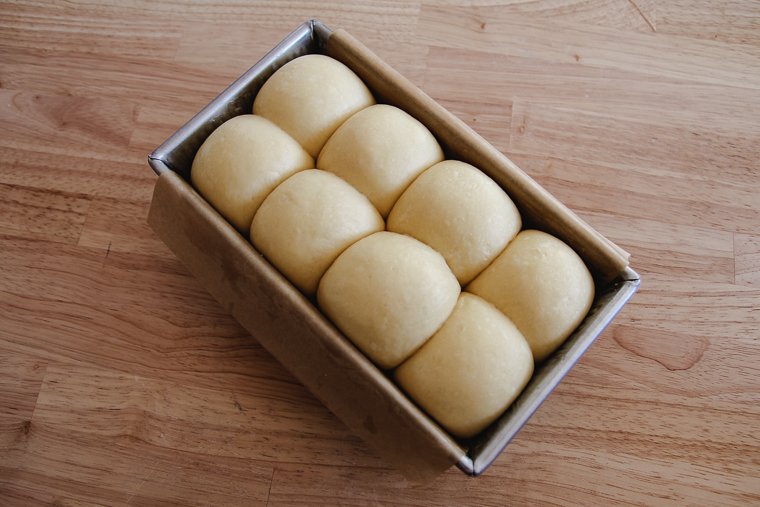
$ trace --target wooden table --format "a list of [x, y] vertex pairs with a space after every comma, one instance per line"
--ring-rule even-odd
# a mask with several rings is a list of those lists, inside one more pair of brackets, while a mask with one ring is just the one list
[[[0, 499], [0, 505], [337, 504], [479, 505], [532, 504], [748, 505], [760, 503], [760, 4], [753, 1], [516, 0], [501, 6], [464, 7], [431, 3], [385, 2], [254, 4], [120, 2], [0, 4]], [[591, 224], [632, 253], [632, 265], [643, 275], [642, 289], [487, 473], [474, 480], [453, 469], [428, 486], [411, 486], [346, 429], [224, 312], [144, 223], [155, 179], [145, 155], [293, 28], [310, 16], [347, 29], [497, 146]]]

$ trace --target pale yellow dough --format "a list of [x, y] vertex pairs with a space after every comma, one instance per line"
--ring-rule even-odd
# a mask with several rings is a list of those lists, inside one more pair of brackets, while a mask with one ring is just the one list
[[228, 120], [211, 133], [199, 149], [193, 161], [191, 171], [191, 182], [206, 200], [242, 233], [248, 233], [254, 214], [267, 195], [281, 182], [299, 170], [314, 167], [314, 160], [298, 143], [277, 126], [264, 118], [252, 115], [241, 115]]
[[363, 237], [384, 229], [384, 221], [368, 199], [347, 183], [331, 173], [313, 169], [297, 173], [278, 186], [263, 202], [253, 220], [251, 231], [251, 241], [291, 282], [304, 292], [311, 294], [316, 291], [319, 280], [338, 255], [346, 248]]
[[254, 100], [253, 113], [268, 118], [287, 132], [301, 144], [311, 156], [316, 158], [326, 141], [337, 128], [353, 114], [375, 103], [374, 97], [364, 83], [348, 67], [334, 59], [323, 55], [311, 54], [294, 59], [276, 71], [264, 84]]
[[324, 275], [319, 285], [317, 296], [320, 307], [331, 319], [365, 354], [382, 368], [394, 368], [421, 346], [446, 320], [456, 303], [461, 288], [441, 255], [426, 245], [410, 237], [389, 232], [378, 232], [359, 241], [342, 253]]
[[533, 359], [529, 345], [513, 323], [489, 303], [472, 294], [462, 293], [453, 312], [440, 330], [410, 358], [396, 370], [396, 380], [430, 415], [455, 436], [466, 438], [476, 435], [504, 412], [525, 387], [533, 372]]
[[478, 295], [493, 304], [511, 319], [526, 338], [531, 347], [536, 362], [543, 360], [557, 348], [581, 322], [590, 309], [595, 293], [593, 278], [580, 257], [562, 241], [546, 233], [534, 230], [527, 230], [518, 234], [501, 255], [467, 287], [468, 291]]
[[475, 167], [459, 161], [447, 160], [435, 165], [422, 173], [401, 196], [388, 217], [388, 230], [410, 235], [432, 247], [442, 254], [461, 284], [465, 285], [484, 269], [504, 248], [521, 229], [521, 217], [516, 207], [504, 191], [491, 179]]
[[317, 167], [333, 172], [350, 183], [367, 196], [380, 212], [385, 218], [401, 194], [421, 172], [444, 158], [443, 151], [431, 133], [418, 121], [400, 109], [387, 105], [375, 105], [356, 114], [343, 124], [327, 142], [317, 161]]

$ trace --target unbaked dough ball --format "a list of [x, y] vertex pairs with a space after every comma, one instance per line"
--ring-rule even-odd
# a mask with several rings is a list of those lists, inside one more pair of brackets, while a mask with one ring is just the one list
[[229, 221], [242, 233], [248, 233], [254, 214], [266, 196], [281, 182], [299, 170], [314, 167], [314, 160], [298, 143], [277, 126], [264, 118], [252, 115], [241, 115], [228, 120], [211, 133], [199, 149], [193, 161], [191, 171], [191, 181], [194, 187]]
[[320, 278], [335, 259], [344, 249], [365, 236], [384, 229], [384, 221], [368, 199], [347, 183], [331, 173], [313, 169], [297, 173], [278, 186], [263, 202], [253, 220], [251, 231], [251, 241], [291, 282], [304, 292], [311, 294], [315, 292]]
[[311, 54], [294, 59], [276, 71], [264, 84], [254, 100], [253, 113], [270, 119], [293, 137], [315, 158], [332, 133], [353, 114], [375, 103], [371, 92], [356, 74], [339, 61], [323, 55]]
[[592, 276], [580, 257], [562, 241], [546, 233], [534, 230], [527, 230], [518, 234], [501, 255], [467, 287], [468, 291], [478, 295], [493, 304], [512, 320], [528, 341], [536, 361], [541, 361], [554, 351], [584, 319], [593, 301], [595, 289]]
[[320, 307], [345, 334], [371, 359], [383, 368], [394, 368], [413, 353], [442, 325], [453, 309], [461, 288], [441, 255], [426, 245], [410, 237], [389, 232], [378, 232], [359, 241], [342, 253], [324, 275], [319, 285], [317, 296]]
[[521, 227], [521, 217], [516, 207], [504, 191], [491, 179], [475, 167], [459, 161], [447, 160], [437, 164], [423, 172], [401, 196], [388, 217], [388, 230], [410, 235], [427, 244], [442, 254], [462, 285], [468, 283], [490, 263], [518, 233]]
[[421, 172], [444, 158], [442, 149], [427, 128], [404, 111], [390, 105], [375, 105], [356, 114], [343, 124], [327, 142], [317, 161], [317, 167], [333, 172], [350, 183], [367, 196], [385, 218], [401, 194]]
[[466, 438], [474, 436], [496, 419], [520, 393], [531, 377], [533, 370], [533, 359], [530, 348], [525, 339], [512, 322], [489, 303], [474, 295], [462, 293], [452, 314], [439, 331], [409, 359], [396, 370], [396, 380], [430, 415], [455, 436]]

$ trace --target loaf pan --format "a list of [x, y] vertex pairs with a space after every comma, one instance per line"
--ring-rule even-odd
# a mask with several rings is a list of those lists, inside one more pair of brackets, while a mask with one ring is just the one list
[[[176, 255], [230, 313], [355, 433], [362, 437], [410, 480], [425, 482], [455, 464], [465, 473], [476, 476], [484, 472], [637, 290], [641, 279], [628, 265], [628, 255], [583, 222], [497, 150], [343, 30], [333, 31], [317, 20], [309, 20], [297, 28], [154, 151], [147, 160], [158, 176], [148, 222]], [[389, 377], [373, 365], [320, 311], [273, 267], [189, 185], [190, 168], [197, 149], [214, 129], [233, 116], [251, 113], [254, 96], [269, 76], [290, 60], [309, 53], [324, 53], [343, 62], [363, 79], [379, 101], [405, 109], [429, 128], [449, 157], [471, 163], [493, 178], [514, 199], [527, 225], [550, 232], [572, 246], [590, 267], [597, 286], [597, 296], [588, 315], [578, 328], [555, 353], [537, 367], [527, 387], [506, 412], [486, 430], [469, 441], [456, 440], [405, 396]]]

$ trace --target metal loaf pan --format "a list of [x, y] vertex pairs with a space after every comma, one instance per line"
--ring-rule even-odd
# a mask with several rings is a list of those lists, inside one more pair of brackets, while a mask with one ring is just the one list
[[[639, 287], [639, 275], [629, 267], [623, 266], [615, 275], [597, 278], [597, 297], [590, 312], [580, 326], [550, 358], [537, 367], [533, 377], [521, 395], [503, 415], [485, 431], [470, 441], [455, 443], [452, 461], [466, 474], [478, 475], [484, 472], [605, 328]], [[149, 157], [149, 163], [158, 175], [171, 171], [188, 181], [191, 164], [196, 151], [210, 133], [225, 121], [237, 115], [250, 113], [255, 95], [267, 78], [285, 63], [301, 55], [312, 53], [323, 53], [333, 32], [319, 21], [311, 20], [301, 25], [162, 144]], [[436, 437], [450, 439], [440, 427], [412, 403], [404, 403], [403, 409], [411, 412], [421, 422], [422, 432], [441, 432]], [[478, 167], [478, 151], [461, 157], [462, 153], [447, 149], [449, 158], [465, 158]], [[341, 60], [364, 78], [356, 62], [330, 54]], [[510, 188], [492, 172], [484, 171], [495, 179], [511, 195]], [[368, 86], [375, 92], [381, 103], [389, 91], [379, 92], [368, 82]], [[401, 390], [381, 380], [384, 389], [396, 389], [398, 396], [405, 397]], [[298, 364], [284, 362], [298, 378]], [[358, 425], [341, 417], [351, 429], [357, 430]], [[380, 442], [380, 446], [392, 447], [394, 443]], [[306, 380], [302, 380], [312, 390], [319, 391]], [[360, 427], [358, 433], [367, 438], [367, 433]], [[238, 234], [230, 229], [224, 233], [228, 235]], [[435, 134], [436, 125], [427, 124]], [[255, 336], [258, 329], [249, 329]], [[335, 407], [326, 401], [327, 405], [335, 411]], [[298, 291], [290, 285], [287, 290]], [[414, 86], [405, 81], [404, 86]], [[401, 471], [410, 476], [402, 466]], [[252, 246], [245, 246], [255, 252]], [[371, 442], [378, 447], [378, 441]], [[274, 356], [280, 358], [275, 350]]]

